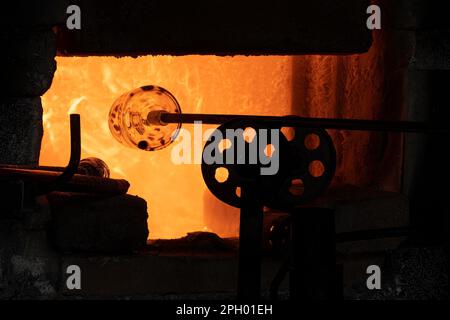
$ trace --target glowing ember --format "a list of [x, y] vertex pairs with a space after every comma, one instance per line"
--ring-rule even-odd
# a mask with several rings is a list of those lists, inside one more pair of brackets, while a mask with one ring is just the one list
[[[284, 115], [291, 113], [292, 57], [240, 57], [192, 56], [177, 57], [163, 56], [138, 58], [90, 57], [57, 58], [58, 67], [51, 89], [43, 96], [45, 133], [40, 158], [41, 165], [65, 165], [69, 157], [69, 138], [68, 113], [81, 113], [82, 137], [82, 157], [99, 157], [110, 166], [112, 177], [127, 179], [131, 184], [130, 192], [146, 199], [148, 203], [150, 238], [170, 238], [183, 236], [188, 232], [207, 229], [204, 220], [204, 198], [207, 191], [198, 165], [174, 165], [170, 158], [171, 147], [155, 152], [145, 152], [124, 147], [113, 138], [108, 128], [107, 118], [111, 105], [115, 99], [125, 92], [144, 85], [160, 85], [174, 94], [184, 112], [201, 113], [222, 113]], [[237, 228], [230, 231], [224, 227], [228, 231], [212, 230], [220, 235], [237, 235]], [[183, 127], [191, 131], [191, 126], [187, 125]]]

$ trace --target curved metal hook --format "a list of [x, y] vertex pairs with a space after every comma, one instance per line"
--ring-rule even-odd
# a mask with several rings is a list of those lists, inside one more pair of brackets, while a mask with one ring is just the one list
[[77, 173], [78, 167], [80, 162], [81, 152], [81, 139], [80, 118], [80, 114], [70, 114], [70, 140], [71, 146], [70, 159], [68, 164], [65, 168], [63, 172], [51, 183], [42, 189], [41, 190], [40, 194], [43, 194], [58, 190], [59, 186], [64, 184], [71, 180], [75, 173]]

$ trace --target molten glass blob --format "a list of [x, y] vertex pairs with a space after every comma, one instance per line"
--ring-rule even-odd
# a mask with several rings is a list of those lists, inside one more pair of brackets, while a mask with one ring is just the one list
[[161, 123], [155, 119], [155, 121], [151, 121], [152, 115], [156, 117], [161, 112], [177, 113], [181, 115], [181, 109], [177, 101], [173, 95], [162, 87], [148, 85], [138, 88], [122, 95], [114, 102], [110, 110], [108, 122], [111, 133], [119, 142], [127, 146], [147, 151], [155, 151], [166, 147], [174, 141], [182, 124], [177, 123], [167, 124]]

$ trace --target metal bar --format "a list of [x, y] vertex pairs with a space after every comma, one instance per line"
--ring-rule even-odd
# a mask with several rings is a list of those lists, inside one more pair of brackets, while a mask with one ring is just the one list
[[67, 166], [60, 176], [56, 179], [55, 183], [60, 184], [64, 183], [70, 180], [77, 171], [80, 162], [81, 152], [81, 139], [80, 118], [80, 114], [70, 114], [70, 121], [71, 149], [70, 158], [69, 162]]
[[44, 194], [60, 189], [60, 187], [69, 182], [76, 173], [80, 162], [81, 152], [81, 139], [80, 118], [80, 114], [70, 114], [70, 136], [71, 146], [70, 159], [68, 164], [62, 173], [56, 177], [56, 179], [47, 185], [37, 193]]
[[447, 127], [437, 125], [423, 122], [395, 121], [364, 120], [354, 119], [309, 118], [296, 116], [267, 116], [245, 115], [205, 114], [185, 114], [169, 113], [161, 112], [160, 117], [161, 123], [193, 123], [200, 120], [203, 124], [221, 124], [235, 119], [239, 119], [247, 121], [263, 121], [275, 126], [298, 127], [319, 128], [341, 130], [372, 131], [391, 132], [419, 133], [448, 134], [449, 130]]
[[17, 169], [39, 170], [45, 171], [62, 172], [66, 169], [66, 167], [50, 166], [29, 165], [18, 165], [4, 164], [0, 164], [0, 168]]
[[61, 173], [52, 171], [36, 170], [0, 167], [0, 180], [21, 180], [27, 182], [34, 182], [40, 186], [39, 190], [41, 194], [56, 191], [78, 192], [102, 194], [112, 195], [119, 194], [125, 194], [129, 187], [129, 183], [125, 180], [99, 177], [76, 174], [71, 177], [70, 180], [63, 183], [55, 184], [55, 182]]
[[237, 298], [243, 300], [256, 300], [260, 299], [261, 287], [261, 273], [262, 251], [263, 208], [256, 187], [252, 185], [246, 185], [241, 187], [241, 194], [242, 204], [240, 216], [239, 248]]

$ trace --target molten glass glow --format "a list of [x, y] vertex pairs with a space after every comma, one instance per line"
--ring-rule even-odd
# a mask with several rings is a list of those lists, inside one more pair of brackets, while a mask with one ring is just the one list
[[[77, 113], [81, 114], [82, 137], [82, 157], [98, 157], [105, 161], [110, 168], [112, 177], [127, 179], [131, 184], [130, 192], [147, 200], [148, 205], [150, 238], [171, 238], [183, 236], [188, 232], [207, 230], [204, 218], [206, 186], [203, 181], [199, 165], [174, 165], [171, 160], [171, 147], [153, 152], [148, 152], [127, 148], [116, 141], [109, 131], [107, 119], [112, 102], [125, 92], [144, 85], [159, 85], [170, 91], [176, 98], [185, 113], [226, 113], [272, 115], [285, 115], [291, 113], [292, 71], [292, 57], [249, 57], [185, 56], [181, 57], [163, 56], [148, 56], [136, 58], [93, 57], [57, 57], [58, 67], [51, 88], [43, 97], [45, 131], [40, 160], [42, 165], [65, 165], [69, 157], [69, 131], [68, 114]], [[212, 230], [221, 235], [237, 235], [237, 227], [230, 231]], [[191, 124], [183, 127], [192, 130]], [[238, 209], [229, 208], [234, 211], [238, 214]]]

